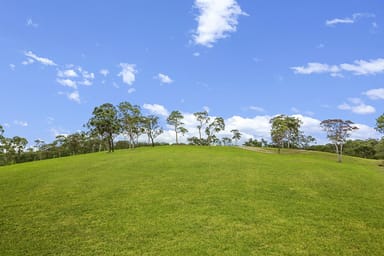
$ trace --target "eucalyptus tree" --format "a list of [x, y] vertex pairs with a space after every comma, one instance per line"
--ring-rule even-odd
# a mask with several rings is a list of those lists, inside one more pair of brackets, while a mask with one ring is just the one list
[[225, 129], [225, 123], [223, 118], [221, 117], [217, 117], [206, 127], [205, 132], [207, 136], [207, 141], [208, 145], [211, 145], [213, 143], [217, 143], [218, 138], [217, 140], [216, 134]]
[[159, 124], [159, 117], [152, 115], [150, 115], [146, 117], [143, 117], [143, 125], [146, 135], [147, 133], [148, 138], [151, 143], [152, 147], [154, 147], [154, 139], [158, 136], [164, 132]]
[[349, 138], [351, 132], [358, 129], [358, 127], [354, 126], [352, 121], [348, 120], [336, 119], [326, 119], [328, 120], [323, 120], [320, 124], [320, 125], [327, 134], [327, 138], [334, 144], [337, 156], [338, 156], [338, 162], [342, 162], [343, 145], [346, 143], [347, 138]]
[[231, 129], [232, 135], [232, 139], [235, 140], [235, 144], [237, 145], [239, 140], [241, 139], [242, 135], [239, 131], [238, 129], [233, 129], [232, 131]]
[[95, 132], [107, 140], [108, 144], [108, 148], [109, 152], [114, 152], [114, 145], [113, 140], [115, 135], [119, 133], [121, 127], [117, 115], [117, 110], [111, 103], [106, 103], [99, 106], [100, 107], [95, 107], [92, 113], [92, 116], [86, 125], [90, 130]]
[[140, 106], [136, 105], [132, 105], [131, 103], [124, 101], [126, 102], [121, 102], [118, 106], [118, 116], [122, 130], [123, 134], [127, 135], [129, 139], [130, 147], [130, 148], [134, 148], [135, 147], [135, 143], [142, 132], [143, 131], [142, 124], [142, 118]]
[[184, 123], [182, 121], [184, 117], [179, 110], [175, 110], [171, 112], [167, 119], [167, 123], [172, 126], [174, 127], [175, 134], [176, 138], [176, 144], [179, 144], [178, 138], [178, 134], [181, 133], [183, 135], [189, 131], [184, 127], [183, 128]]
[[28, 143], [27, 139], [22, 137], [16, 136], [14, 136], [11, 140], [11, 145], [17, 153], [17, 159], [19, 160], [21, 156], [21, 154], [24, 150]]
[[376, 121], [376, 125], [375, 129], [379, 132], [383, 134], [384, 134], [384, 114], [383, 114], [377, 118]]
[[288, 149], [292, 145], [297, 144], [299, 139], [300, 131], [300, 127], [302, 123], [299, 119], [295, 117], [291, 117], [284, 115], [278, 115], [270, 120], [271, 128], [271, 138], [273, 143], [278, 146], [278, 153], [284, 147], [284, 143], [288, 143], [287, 144]]
[[200, 123], [197, 126], [199, 134], [199, 140], [202, 140], [202, 132], [208, 124], [210, 120], [210, 118], [207, 111], [202, 111], [204, 112], [197, 112], [193, 114], [196, 118], [196, 120]]

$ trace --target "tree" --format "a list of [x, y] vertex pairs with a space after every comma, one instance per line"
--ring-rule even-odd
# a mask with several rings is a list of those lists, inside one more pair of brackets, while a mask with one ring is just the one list
[[278, 115], [270, 120], [271, 126], [271, 137], [274, 144], [278, 146], [278, 153], [284, 147], [284, 143], [286, 143], [288, 148], [292, 145], [298, 144], [298, 141], [300, 132], [300, 128], [302, 121], [297, 118], [284, 115]]
[[27, 139], [18, 136], [14, 136], [11, 140], [11, 142], [12, 146], [17, 153], [17, 158], [19, 161], [22, 152], [23, 152], [25, 148], [28, 143]]
[[118, 115], [120, 123], [123, 133], [127, 135], [129, 138], [130, 147], [134, 149], [135, 142], [142, 132], [143, 128], [142, 130], [141, 124], [143, 120], [142, 119], [140, 107], [137, 105], [132, 105], [131, 103], [127, 102], [121, 102], [118, 106], [118, 111], [119, 109]]
[[224, 146], [228, 146], [231, 145], [232, 141], [232, 139], [228, 137], [223, 137], [222, 140], [222, 142]]
[[185, 117], [177, 110], [175, 110], [171, 112], [167, 119], [167, 123], [172, 126], [174, 127], [174, 129], [176, 137], [176, 144], [179, 144], [178, 139], [178, 133], [184, 134], [188, 132], [188, 130], [181, 125], [185, 124], [181, 120]]
[[209, 123], [210, 119], [210, 118], [207, 111], [202, 111], [204, 112], [198, 112], [194, 113], [194, 115], [199, 123], [197, 127], [199, 132], [199, 139], [202, 140], [202, 134], [201, 132], [204, 127]]
[[119, 121], [117, 117], [117, 110], [111, 103], [106, 103], [99, 106], [100, 107], [95, 107], [92, 113], [93, 115], [89, 121], [88, 120], [87, 126], [91, 131], [95, 131], [102, 137], [107, 139], [109, 152], [114, 152], [114, 145], [113, 141], [114, 137], [120, 130], [120, 125]]
[[349, 120], [335, 119], [326, 119], [328, 120], [323, 120], [320, 124], [320, 125], [323, 129], [323, 130], [327, 132], [327, 138], [334, 144], [337, 156], [338, 156], [338, 162], [342, 162], [343, 145], [344, 145], [348, 137], [350, 137], [350, 132], [351, 132], [358, 129], [358, 127], [354, 126], [353, 127], [353, 122]]
[[147, 135], [149, 140], [150, 140], [152, 147], [154, 147], [154, 139], [163, 132], [163, 131], [158, 122], [159, 121], [159, 117], [152, 115], [143, 118], [143, 124], [145, 132]]
[[239, 140], [240, 140], [242, 135], [239, 131], [238, 129], [233, 129], [232, 131], [231, 129], [232, 135], [233, 133], [232, 139], [235, 140], [235, 141], [236, 146]]
[[215, 143], [219, 140], [218, 139], [215, 134], [216, 134], [225, 129], [225, 125], [224, 120], [222, 117], [217, 117], [213, 120], [214, 121], [207, 126], [209, 127], [206, 127], [205, 132], [207, 136], [207, 141], [208, 145], [212, 145], [210, 144]]
[[376, 121], [376, 125], [375, 129], [379, 132], [384, 134], [384, 114], [383, 114], [377, 118]]

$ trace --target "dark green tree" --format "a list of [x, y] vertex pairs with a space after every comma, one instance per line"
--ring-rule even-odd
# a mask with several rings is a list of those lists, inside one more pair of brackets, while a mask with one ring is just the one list
[[109, 153], [114, 151], [114, 141], [113, 143], [114, 136], [120, 132], [121, 128], [119, 120], [117, 116], [117, 110], [111, 103], [106, 103], [99, 106], [100, 107], [95, 107], [92, 113], [94, 115], [90, 119], [86, 125], [90, 130], [95, 132], [107, 140]]

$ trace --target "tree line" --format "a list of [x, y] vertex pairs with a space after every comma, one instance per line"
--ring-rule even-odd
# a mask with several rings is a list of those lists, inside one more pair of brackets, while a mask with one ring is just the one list
[[[95, 107], [89, 120], [84, 126], [87, 130], [67, 135], [58, 135], [53, 142], [47, 143], [37, 138], [33, 147], [27, 148], [28, 143], [27, 139], [17, 136], [10, 138], [4, 137], [4, 128], [0, 124], [0, 165], [2, 165], [74, 155], [94, 152], [105, 151], [113, 152], [115, 149], [132, 148], [139, 146], [150, 146], [161, 145], [155, 141], [158, 136], [164, 132], [157, 115], [143, 115], [140, 106], [125, 101], [115, 106], [109, 102]], [[243, 144], [247, 146], [266, 147], [277, 147], [279, 154], [282, 148], [298, 148], [332, 152], [336, 152], [339, 162], [341, 162], [343, 153], [350, 155], [368, 158], [384, 158], [384, 139], [378, 140], [373, 139], [365, 140], [348, 140], [352, 132], [358, 128], [351, 121], [339, 119], [329, 119], [322, 121], [320, 125], [326, 133], [331, 143], [326, 145], [314, 145], [317, 139], [306, 135], [300, 130], [302, 122], [299, 118], [284, 115], [277, 115], [270, 120], [271, 128], [270, 132], [271, 142], [261, 139], [261, 141], [250, 139]], [[230, 130], [232, 136], [219, 136], [219, 133], [225, 130], [225, 123], [223, 117], [210, 117], [207, 111], [193, 113], [197, 124], [197, 136], [187, 138], [188, 144], [204, 146], [215, 145], [237, 145], [242, 136], [241, 132], [237, 129]], [[174, 130], [176, 144], [180, 144], [180, 136], [184, 136], [188, 131], [183, 122], [184, 117], [180, 111], [174, 109], [167, 118], [166, 122]], [[376, 121], [376, 130], [384, 134], [384, 113]], [[124, 136], [126, 139], [115, 142], [117, 136]], [[148, 137], [146, 143], [138, 140], [144, 136]]]

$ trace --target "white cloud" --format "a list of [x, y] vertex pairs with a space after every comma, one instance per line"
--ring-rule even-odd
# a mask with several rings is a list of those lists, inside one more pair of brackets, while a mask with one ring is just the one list
[[13, 71], [15, 71], [16, 65], [14, 64], [9, 64], [9, 68]]
[[369, 13], [355, 13], [351, 16], [353, 17], [339, 18], [335, 18], [330, 20], [326, 20], [325, 24], [328, 26], [333, 26], [339, 24], [352, 24], [358, 21], [359, 19], [364, 18], [374, 18], [375, 16], [375, 14]]
[[26, 121], [14, 120], [14, 124], [19, 126], [26, 127], [28, 126], [28, 123]]
[[301, 66], [291, 67], [295, 74], [311, 74], [330, 73], [336, 73], [340, 72], [340, 68], [334, 65], [333, 66], [326, 64], [311, 62], [312, 63], [308, 63], [307, 66]]
[[159, 81], [163, 84], [168, 84], [173, 83], [173, 80], [167, 75], [160, 73], [156, 76], [155, 75], [155, 79], [161, 80]]
[[162, 116], [167, 117], [169, 114], [168, 110], [162, 105], [156, 104], [145, 104], [144, 103], [143, 108], [147, 110], [152, 114], [158, 115]]
[[366, 61], [364, 60], [358, 60], [354, 61], [354, 64], [341, 64], [340, 66], [343, 70], [351, 72], [356, 75], [373, 75], [379, 73], [383, 73], [384, 71], [384, 59], [380, 58], [378, 59]]
[[29, 58], [26, 58], [28, 59], [21, 62], [22, 65], [26, 65], [33, 64], [35, 61], [33, 59]]
[[351, 98], [347, 100], [351, 103], [344, 103], [338, 106], [339, 109], [342, 110], [349, 110], [356, 114], [371, 114], [376, 112], [375, 108], [373, 106], [367, 105], [360, 99], [358, 98]]
[[234, 0], [195, 0], [195, 6], [199, 11], [199, 15], [196, 19], [198, 26], [193, 37], [194, 42], [196, 44], [208, 47], [213, 47], [213, 45], [217, 40], [225, 38], [229, 36], [229, 33], [237, 31], [238, 19], [239, 15], [248, 15], [242, 11], [238, 3]]
[[67, 94], [68, 99], [69, 99], [78, 103], [80, 103], [80, 96], [78, 91], [76, 91], [78, 90], [74, 91], [71, 93]]
[[78, 77], [78, 75], [75, 70], [71, 69], [66, 69], [68, 70], [58, 70], [57, 75], [59, 77], [67, 77], [71, 78]]
[[77, 89], [77, 83], [74, 81], [70, 79], [57, 79], [56, 81], [60, 84], [64, 86], [72, 88]]
[[195, 52], [194, 51], [193, 56], [198, 57], [201, 55], [199, 52]]
[[379, 59], [367, 60], [369, 61], [363, 60], [357, 60], [353, 62], [353, 64], [344, 63], [339, 65], [331, 65], [314, 62], [309, 63], [305, 66], [301, 66], [291, 67], [295, 74], [303, 74], [307, 75], [312, 74], [318, 74], [327, 73], [334, 77], [343, 77], [342, 73], [343, 71], [350, 72], [354, 75], [373, 75], [381, 73], [384, 73], [384, 59], [378, 58]]
[[79, 83], [79, 84], [87, 86], [91, 86], [93, 84], [91, 80], [88, 80], [86, 79], [80, 82]]
[[257, 112], [264, 112], [265, 111], [264, 108], [257, 106], [250, 106], [249, 109]]
[[33, 21], [31, 18], [28, 18], [26, 22], [26, 26], [36, 28], [38, 28], [39, 24], [38, 24], [34, 22]]
[[105, 77], [110, 73], [108, 69], [102, 69], [98, 72]]
[[338, 24], [353, 24], [355, 21], [353, 19], [349, 18], [345, 18], [339, 19], [341, 18], [337, 18], [330, 20], [326, 20], [326, 25], [329, 26], [330, 26]]
[[131, 94], [135, 92], [137, 90], [134, 88], [129, 88], [127, 92], [129, 93], [127, 94]]
[[358, 129], [352, 132], [351, 135], [350, 139], [354, 140], [358, 139], [363, 140], [374, 138], [379, 139], [377, 138], [381, 138], [381, 135], [372, 127], [368, 126], [364, 124], [354, 124]]
[[384, 100], [384, 88], [376, 88], [378, 89], [373, 89], [366, 91], [368, 92], [362, 93], [364, 94], [370, 98], [370, 99], [375, 100], [379, 99]]
[[28, 51], [24, 53], [25, 55], [26, 56], [44, 65], [51, 66], [56, 66], [58, 65], [51, 60], [47, 58], [41, 57], [40, 57], [36, 55], [32, 52], [30, 51]]
[[122, 69], [118, 76], [122, 77], [123, 82], [129, 85], [131, 85], [133, 84], [135, 80], [135, 76], [137, 73], [136, 66], [133, 64], [124, 63], [120, 63], [120, 66]]
[[205, 111], [208, 113], [210, 112], [210, 108], [208, 106], [204, 106], [203, 109]]

